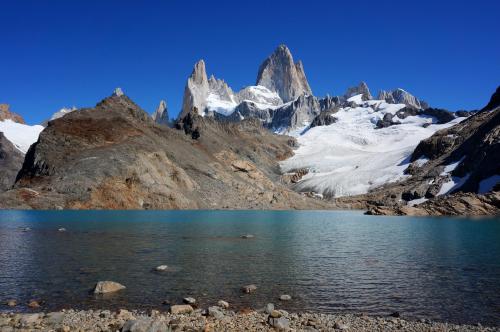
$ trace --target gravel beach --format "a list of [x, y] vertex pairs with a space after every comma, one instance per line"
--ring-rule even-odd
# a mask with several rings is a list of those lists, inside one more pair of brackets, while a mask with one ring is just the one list
[[396, 317], [375, 317], [363, 315], [341, 314], [291, 313], [281, 310], [276, 310], [272, 304], [260, 310], [241, 310], [237, 312], [225, 309], [221, 306], [215, 306], [204, 309], [194, 309], [188, 305], [180, 305], [171, 307], [170, 312], [161, 312], [154, 310], [148, 313], [123, 310], [112, 312], [108, 310], [89, 310], [83, 311], [69, 310], [47, 313], [0, 313], [0, 332], [21, 331], [111, 331], [150, 332], [173, 331], [345, 331], [500, 331], [499, 327], [484, 327], [480, 325], [458, 325], [424, 320], [418, 321], [409, 321]]

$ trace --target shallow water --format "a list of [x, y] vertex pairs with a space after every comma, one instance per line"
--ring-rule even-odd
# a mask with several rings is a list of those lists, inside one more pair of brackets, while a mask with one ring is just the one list
[[[52, 310], [64, 308], [169, 308], [161, 302], [179, 303], [184, 296], [193, 295], [203, 306], [224, 298], [236, 307], [259, 307], [269, 302], [278, 303], [279, 294], [291, 294], [293, 301], [278, 304], [286, 310], [311, 310], [325, 312], [362, 312], [375, 315], [385, 315], [397, 310], [406, 318], [426, 318], [462, 323], [500, 324], [500, 219], [383, 217], [365, 216], [360, 212], [301, 211], [37, 211], [0, 211], [0, 303], [12, 298], [23, 304], [30, 299], [45, 300], [42, 310]], [[114, 280], [127, 286], [126, 290], [107, 297], [96, 297], [89, 292], [98, 280]], [[255, 283], [259, 288], [253, 295], [242, 295], [240, 286]], [[166, 263], [171, 269], [163, 273], [154, 272], [152, 268]], [[241, 234], [254, 234], [254, 239], [240, 239]], [[67, 232], [57, 232], [60, 227], [66, 228]], [[29, 310], [23, 305], [15, 310]], [[0, 310], [11, 310], [2, 304]]]

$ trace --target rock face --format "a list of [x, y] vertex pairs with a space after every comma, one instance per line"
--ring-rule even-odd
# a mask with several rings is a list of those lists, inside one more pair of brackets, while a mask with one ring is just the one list
[[[326, 204], [295, 193], [280, 182], [280, 173], [278, 162], [291, 155], [290, 137], [274, 135], [262, 127], [258, 120], [247, 120], [237, 123], [223, 123], [190, 112], [189, 123], [180, 123], [180, 130], [156, 125], [151, 117], [124, 95], [107, 97], [93, 108], [85, 108], [50, 122], [34, 145], [29, 149], [14, 188], [0, 195], [0, 207], [53, 209], [57, 206], [69, 209], [204, 209], [243, 208], [326, 208]], [[246, 164], [246, 169], [238, 169], [231, 165]], [[199, 135], [193, 140], [195, 131]]]
[[500, 86], [499, 86], [494, 93], [490, 99], [490, 100], [486, 106], [481, 110], [483, 110], [488, 111], [486, 110], [491, 110], [500, 106]]
[[406, 91], [399, 88], [392, 91], [380, 91], [378, 97], [379, 100], [384, 100], [390, 103], [404, 104], [408, 106], [408, 107], [412, 107], [418, 109], [425, 109], [429, 107], [427, 103], [423, 101], [418, 99]]
[[276, 91], [284, 102], [288, 102], [293, 100], [302, 95], [312, 95], [312, 92], [307, 81], [302, 63], [299, 61], [295, 64], [289, 48], [284, 45], [280, 45], [261, 65], [258, 72], [256, 85], [264, 86], [265, 87], [272, 91]]
[[167, 106], [165, 101], [161, 100], [158, 107], [153, 115], [153, 119], [156, 123], [164, 125], [169, 125], [169, 116]]
[[304, 127], [311, 123], [316, 116], [320, 114], [320, 105], [318, 99], [311, 95], [300, 95], [294, 102], [283, 105], [283, 106], [270, 111], [272, 120], [268, 127], [274, 131], [286, 133], [290, 129]]
[[200, 112], [204, 111], [209, 93], [209, 85], [205, 67], [205, 63], [204, 60], [199, 60], [195, 65], [191, 74], [187, 81], [184, 93], [182, 110], [178, 118], [182, 118], [195, 108]]
[[373, 99], [373, 98], [367, 85], [365, 82], [360, 82], [359, 86], [348, 88], [348, 89], [344, 95], [344, 98], [347, 99], [356, 95], [357, 95], [361, 94], [364, 101]]
[[7, 104], [0, 104], [0, 121], [9, 120], [11, 120], [18, 123], [25, 124], [25, 122], [23, 118], [19, 115], [15, 113], [10, 111], [10, 106]]
[[17, 174], [23, 164], [24, 156], [10, 141], [6, 139], [2, 132], [0, 132], [0, 192], [10, 189], [14, 184]]
[[314, 118], [310, 125], [310, 129], [311, 128], [318, 126], [327, 126], [336, 122], [337, 120], [334, 116], [335, 112], [336, 113], [336, 110], [331, 111], [324, 111], [322, 112]]

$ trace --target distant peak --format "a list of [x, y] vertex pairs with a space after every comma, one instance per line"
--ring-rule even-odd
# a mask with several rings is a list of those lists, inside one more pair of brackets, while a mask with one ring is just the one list
[[291, 101], [304, 94], [313, 95], [305, 74], [303, 65], [301, 61], [294, 63], [292, 55], [290, 51], [286, 45], [280, 44], [271, 55], [266, 58], [259, 68], [256, 84], [268, 88], [270, 91], [277, 92], [281, 99], [285, 102]]
[[112, 95], [114, 96], [118, 96], [119, 97], [124, 95], [124, 94], [121, 88], [119, 87], [117, 87], [114, 91]]

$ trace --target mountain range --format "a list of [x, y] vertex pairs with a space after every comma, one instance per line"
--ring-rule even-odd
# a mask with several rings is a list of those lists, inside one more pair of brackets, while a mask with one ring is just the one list
[[8, 104], [0, 106], [0, 207], [49, 209], [60, 208], [89, 208], [220, 209], [225, 208], [296, 209], [363, 208], [374, 214], [497, 214], [500, 208], [500, 140], [499, 89], [494, 93], [489, 103], [481, 110], [453, 112], [435, 108], [401, 88], [379, 92], [375, 99], [365, 82], [350, 88], [341, 96], [316, 97], [312, 92], [302, 62], [294, 60], [290, 50], [281, 44], [258, 68], [256, 84], [235, 92], [224, 80], [208, 76], [204, 59], [196, 63], [184, 89], [182, 108], [177, 119], [170, 120], [166, 101], [162, 100], [152, 116], [146, 113], [119, 89], [92, 108], [64, 108], [40, 125], [27, 126], [21, 116], [10, 111]]

